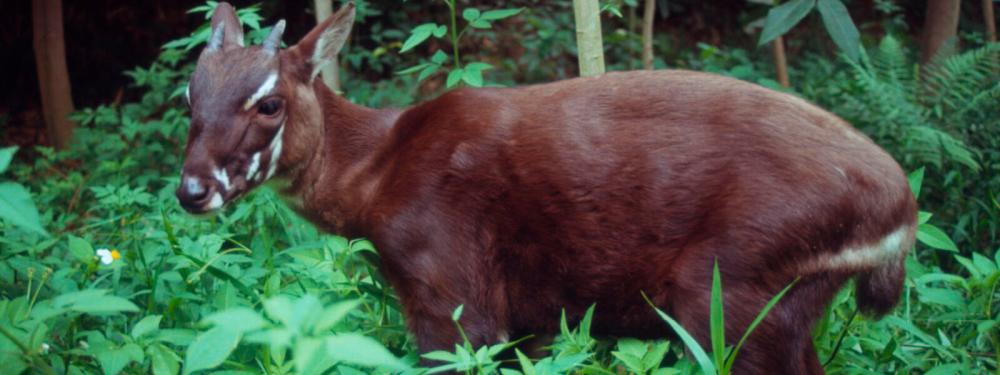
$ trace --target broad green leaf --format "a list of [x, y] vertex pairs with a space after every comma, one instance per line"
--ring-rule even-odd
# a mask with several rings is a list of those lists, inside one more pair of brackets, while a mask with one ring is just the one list
[[482, 87], [483, 81], [481, 70], [464, 69], [462, 77], [462, 80], [468, 84], [473, 87]]
[[147, 347], [146, 352], [151, 360], [151, 369], [154, 375], [176, 375], [180, 370], [179, 358], [173, 351], [161, 344], [157, 343]]
[[315, 324], [315, 331], [320, 332], [330, 330], [360, 304], [361, 300], [352, 300], [348, 301], [339, 302], [331, 306], [325, 308]]
[[426, 67], [418, 74], [417, 81], [422, 81], [440, 69], [440, 65], [434, 64], [426, 64]]
[[491, 21], [498, 20], [510, 17], [516, 15], [521, 12], [524, 8], [517, 8], [513, 9], [506, 9], [490, 10], [483, 13], [479, 18], [484, 20]]
[[535, 367], [529, 358], [524, 355], [521, 351], [515, 348], [515, 353], [524, 375], [536, 375]]
[[10, 146], [12, 147], [0, 148], [0, 174], [4, 173], [8, 169], [9, 165], [13, 158], [13, 156], [16, 152], [18, 148], [17, 146]]
[[448, 55], [444, 52], [441, 50], [437, 50], [430, 60], [435, 63], [438, 64], [442, 64], [448, 59]]
[[490, 22], [482, 19], [479, 19], [469, 22], [469, 26], [476, 28], [483, 29], [488, 29], [492, 26]]
[[845, 5], [839, 0], [818, 0], [817, 7], [820, 13], [825, 26], [828, 32], [835, 43], [852, 61], [858, 61], [860, 54], [860, 35]]
[[338, 361], [346, 363], [369, 367], [384, 367], [396, 371], [404, 371], [409, 369], [409, 366], [394, 356], [384, 347], [373, 339], [354, 333], [333, 336], [326, 338], [326, 344], [327, 354], [332, 358]]
[[440, 38], [446, 35], [447, 31], [447, 27], [443, 25], [439, 25], [432, 33], [433, 37]]
[[763, 30], [757, 46], [761, 46], [773, 40], [779, 36], [785, 33], [793, 27], [807, 15], [812, 10], [815, 5], [816, 0], [794, 0], [773, 8], [768, 13]]
[[710, 305], [710, 327], [711, 343], [714, 359], [716, 364], [720, 364], [724, 363], [725, 353], [725, 332], [721, 278], [717, 259], [713, 268], [713, 276]]
[[212, 324], [217, 327], [223, 327], [230, 331], [235, 332], [244, 333], [260, 329], [267, 325], [267, 321], [257, 312], [245, 307], [236, 307], [217, 312], [207, 316], [204, 320]]
[[480, 14], [481, 14], [480, 10], [479, 10], [475, 8], [466, 8], [462, 13], [462, 17], [466, 20], [471, 22], [476, 20], [480, 18]]
[[928, 246], [936, 249], [957, 252], [958, 248], [955, 244], [944, 231], [934, 225], [925, 223], [918, 226], [918, 230], [916, 236], [918, 240]]
[[309, 337], [298, 338], [293, 348], [293, 358], [295, 362], [296, 373], [309, 375], [314, 374], [321, 374], [332, 366], [336, 364], [336, 361], [328, 356], [324, 346], [325, 340]]
[[453, 87], [460, 81], [463, 76], [464, 72], [462, 68], [453, 69], [448, 75], [446, 82], [446, 87], [449, 88]]
[[132, 329], [130, 334], [135, 340], [147, 334], [155, 331], [159, 329], [159, 325], [162, 318], [161, 315], [149, 315], [140, 320]]
[[75, 311], [92, 314], [109, 314], [123, 312], [134, 312], [140, 310], [135, 304], [125, 298], [108, 295], [104, 295], [78, 301], [68, 306], [68, 309]]
[[918, 213], [918, 222], [917, 220], [918, 225], [921, 224], [927, 223], [933, 215], [932, 213], [921, 211], [919, 212]]
[[225, 360], [236, 347], [241, 338], [241, 333], [231, 331], [223, 327], [215, 327], [198, 335], [188, 347], [186, 353], [184, 364], [184, 374], [189, 374], [196, 371], [214, 368], [223, 363]]
[[123, 370], [130, 362], [137, 362], [141, 363], [144, 359], [144, 354], [141, 348], [132, 343], [129, 343], [117, 348], [113, 348], [99, 349], [94, 351], [94, 355], [100, 363], [105, 375], [112, 375], [117, 374]]
[[95, 260], [95, 252], [90, 243], [83, 239], [72, 235], [68, 235], [68, 248], [71, 254], [80, 261], [84, 263], [93, 263]]
[[41, 225], [38, 212], [29, 192], [21, 184], [12, 182], [0, 182], [0, 218], [13, 225], [27, 229], [42, 235], [48, 236], [48, 234]]

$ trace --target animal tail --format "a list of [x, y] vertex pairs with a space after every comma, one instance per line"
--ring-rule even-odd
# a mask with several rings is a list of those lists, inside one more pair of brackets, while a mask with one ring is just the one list
[[903, 287], [905, 276], [905, 261], [908, 251], [914, 246], [916, 226], [912, 225], [900, 230], [898, 235], [903, 237], [896, 241], [888, 241], [898, 248], [885, 250], [892, 255], [879, 264], [857, 275], [855, 295], [858, 308], [863, 314], [876, 318], [880, 318], [892, 310], [899, 301]]

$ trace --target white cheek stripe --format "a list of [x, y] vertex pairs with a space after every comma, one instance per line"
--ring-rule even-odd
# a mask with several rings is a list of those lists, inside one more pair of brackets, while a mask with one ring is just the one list
[[252, 96], [248, 98], [244, 105], [243, 110], [249, 110], [258, 101], [262, 98], [267, 95], [274, 89], [277, 82], [278, 75], [277, 72], [271, 72], [262, 84]]
[[222, 186], [223, 191], [228, 191], [230, 188], [230, 181], [227, 172], [223, 169], [218, 168], [213, 170], [213, 175], [217, 181], [219, 181]]
[[206, 211], [207, 210], [214, 210], [222, 207], [223, 203], [224, 203], [222, 197], [220, 193], [216, 192], [212, 197], [210, 201], [207, 206], [205, 206]]
[[826, 254], [815, 259], [812, 265], [806, 269], [813, 271], [828, 270], [849, 270], [872, 267], [887, 264], [896, 260], [909, 249], [904, 248], [904, 242], [910, 228], [907, 224], [883, 237], [879, 242], [867, 245], [846, 248], [835, 254]]
[[269, 162], [269, 167], [265, 179], [271, 178], [275, 173], [277, 169], [282, 149], [282, 141], [284, 126], [283, 128], [283, 124], [272, 141], [270, 148], [271, 148], [271, 156]]
[[260, 161], [261, 153], [257, 151], [253, 156], [247, 170], [246, 175], [248, 180], [252, 180], [258, 172]]

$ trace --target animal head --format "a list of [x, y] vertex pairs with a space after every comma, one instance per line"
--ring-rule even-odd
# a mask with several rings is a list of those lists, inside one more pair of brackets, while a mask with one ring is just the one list
[[349, 3], [288, 49], [280, 49], [285, 23], [279, 20], [261, 46], [245, 46], [241, 24], [233, 7], [226, 3], [219, 3], [212, 16], [210, 40], [200, 55], [186, 94], [191, 111], [191, 121], [180, 185], [176, 192], [179, 203], [190, 213], [206, 213], [216, 210], [275, 176], [281, 176], [313, 155], [319, 145], [323, 118], [313, 83], [323, 65], [336, 61], [336, 55], [347, 40], [355, 14], [353, 3]]

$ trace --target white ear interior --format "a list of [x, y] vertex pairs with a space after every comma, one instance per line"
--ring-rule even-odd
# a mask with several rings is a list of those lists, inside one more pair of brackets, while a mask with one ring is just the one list
[[315, 78], [324, 66], [335, 61], [338, 53], [344, 45], [350, 33], [354, 19], [354, 13], [352, 9], [347, 15], [331, 24], [321, 35], [317, 40], [316, 45], [311, 60], [313, 67], [311, 78]]

